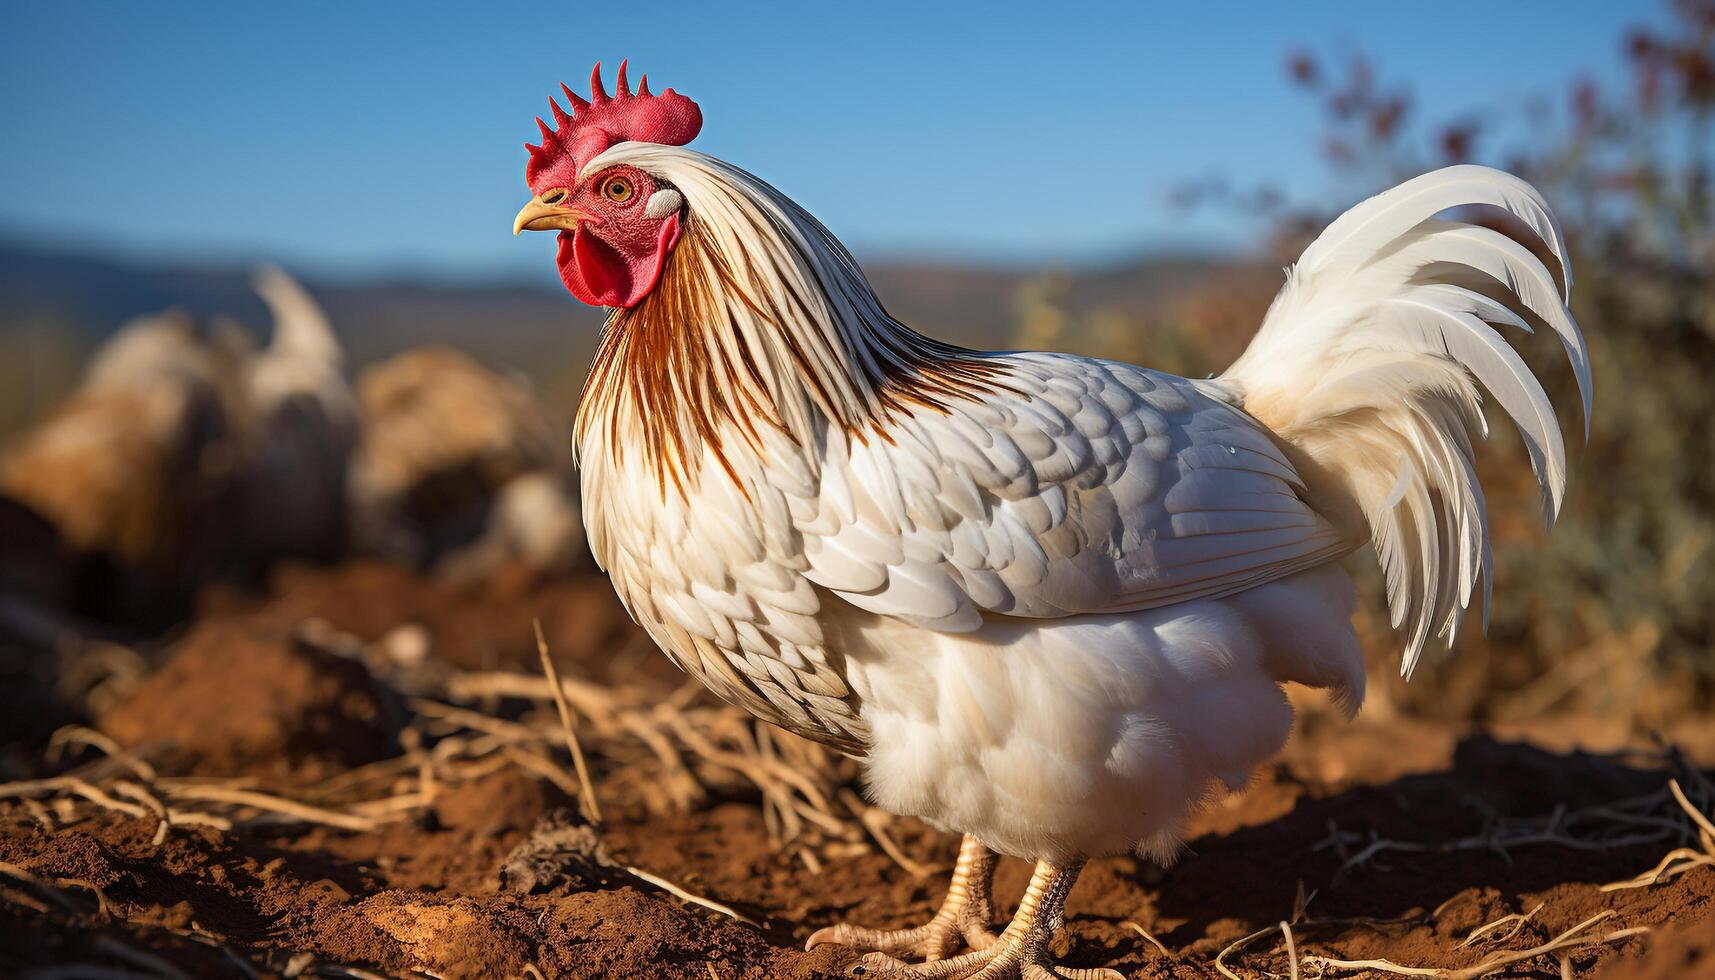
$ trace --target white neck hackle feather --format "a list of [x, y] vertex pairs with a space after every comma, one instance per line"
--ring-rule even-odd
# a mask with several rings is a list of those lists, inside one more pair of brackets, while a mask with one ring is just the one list
[[[825, 424], [857, 431], [907, 402], [932, 404], [935, 396], [976, 392], [993, 369], [977, 354], [918, 335], [886, 313], [853, 257], [817, 220], [766, 182], [728, 163], [682, 147], [636, 142], [618, 144], [588, 162], [582, 177], [622, 163], [640, 168], [682, 194], [686, 204], [684, 233], [655, 291], [635, 309], [613, 312], [579, 412], [575, 440], [580, 457], [594, 451], [598, 420], [607, 420], [610, 452], [623, 451], [625, 429], [663, 423], [673, 430], [659, 448], [666, 456], [654, 462], [670, 473], [689, 475], [701, 450], [697, 438], [719, 440], [724, 423], [751, 437], [757, 424], [773, 425], [807, 448], [820, 442]], [[674, 414], [670, 420], [641, 418], [643, 395], [629, 381], [671, 388], [649, 407]], [[672, 337], [645, 337], [651, 327], [673, 333]], [[683, 357], [662, 350], [671, 343]]]

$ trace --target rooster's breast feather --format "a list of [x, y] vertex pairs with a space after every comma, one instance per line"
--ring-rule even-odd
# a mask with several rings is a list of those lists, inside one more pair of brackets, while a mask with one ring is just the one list
[[862, 609], [949, 633], [976, 629], [985, 613], [1045, 617], [1138, 610], [1243, 590], [1333, 559], [1359, 544], [1316, 513], [1301, 497], [1302, 479], [1261, 425], [1201, 384], [1141, 368], [1067, 354], [999, 354], [1006, 367], [992, 393], [893, 415], [869, 433], [829, 439], [815, 499], [791, 501], [810, 581]]

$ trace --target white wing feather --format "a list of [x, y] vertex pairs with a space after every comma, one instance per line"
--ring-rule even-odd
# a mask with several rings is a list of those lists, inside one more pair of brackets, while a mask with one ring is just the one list
[[[1302, 481], [1260, 424], [1193, 382], [1121, 364], [1057, 354], [1005, 354], [1004, 390], [981, 400], [957, 401], [885, 423], [865, 440], [834, 438], [823, 455], [821, 472], [840, 474], [799, 527], [810, 580], [862, 609], [950, 633], [978, 629], [985, 613], [1037, 618], [1136, 610], [1242, 590], [1328, 560], [1355, 546], [1301, 500]], [[839, 505], [849, 492], [855, 506]]]

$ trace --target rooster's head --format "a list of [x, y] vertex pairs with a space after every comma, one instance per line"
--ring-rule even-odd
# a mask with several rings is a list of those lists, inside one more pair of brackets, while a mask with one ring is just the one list
[[697, 104], [669, 88], [658, 95], [649, 92], [646, 75], [635, 93], [629, 88], [624, 61], [618, 69], [615, 94], [605, 91], [598, 62], [592, 72], [591, 94], [587, 101], [562, 84], [571, 112], [550, 97], [554, 127], [537, 118], [542, 135], [541, 146], [527, 144], [526, 182], [533, 196], [516, 217], [514, 230], [553, 230], [559, 232], [558, 267], [567, 289], [581, 301], [596, 306], [632, 307], [656, 286], [669, 255], [680, 238], [684, 198], [678, 191], [634, 166], [618, 165], [589, 171], [589, 163], [611, 146], [631, 141], [683, 146], [698, 134], [702, 118]]

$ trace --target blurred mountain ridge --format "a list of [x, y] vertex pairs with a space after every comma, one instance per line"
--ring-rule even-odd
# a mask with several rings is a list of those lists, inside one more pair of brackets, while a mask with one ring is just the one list
[[[0, 238], [0, 387], [14, 389], [0, 401], [0, 436], [28, 423], [68, 390], [88, 353], [128, 319], [171, 307], [238, 320], [255, 334], [268, 317], [249, 284], [250, 266], [235, 263], [124, 259]], [[354, 371], [409, 348], [440, 344], [455, 345], [494, 367], [528, 376], [557, 414], [571, 410], [603, 321], [600, 311], [579, 305], [555, 286], [513, 281], [439, 283], [428, 277], [394, 276], [362, 280], [303, 279], [334, 323]], [[882, 258], [864, 263], [875, 287], [892, 314], [925, 333], [983, 350], [1017, 346], [1022, 308], [1049, 281], [1069, 315], [1104, 313], [1140, 316], [1237, 279], [1252, 287], [1279, 281], [1280, 271], [1266, 260], [1202, 255], [1151, 254], [1087, 269], [1035, 269]]]

